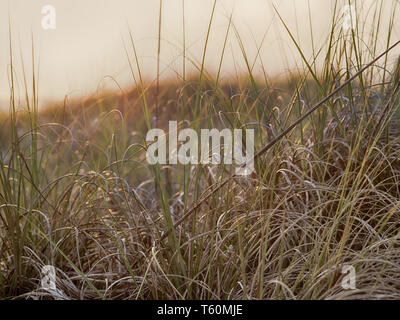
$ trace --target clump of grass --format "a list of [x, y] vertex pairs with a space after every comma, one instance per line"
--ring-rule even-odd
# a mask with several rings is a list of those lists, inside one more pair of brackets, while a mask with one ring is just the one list
[[[365, 69], [366, 64], [378, 57], [378, 49], [365, 53], [361, 48], [362, 24], [345, 34], [342, 28], [338, 2], [334, 10], [331, 33], [323, 49], [313, 48], [313, 60], [307, 60], [289, 27], [288, 32], [298, 49], [305, 68], [287, 79], [287, 83], [274, 83], [264, 71], [264, 82], [256, 77], [231, 17], [225, 33], [234, 32], [247, 65], [248, 75], [229, 84], [220, 81], [221, 66], [215, 78], [205, 70], [206, 40], [198, 77], [191, 78], [184, 73], [179, 84], [162, 83], [157, 77], [155, 83], [146, 84], [142, 78], [133, 34], [127, 54], [136, 85], [132, 92], [106, 94], [81, 101], [64, 101], [60, 106], [39, 111], [35, 70], [32, 78], [33, 88], [26, 91], [26, 113], [19, 113], [15, 95], [12, 44], [10, 43], [11, 71], [10, 115], [4, 121], [10, 128], [0, 159], [0, 296], [4, 298], [51, 299], [311, 299], [400, 298], [399, 255], [400, 197], [399, 62], [391, 67], [388, 52], [377, 62]], [[265, 150], [257, 157], [255, 173], [247, 177], [234, 177], [230, 166], [149, 166], [145, 160], [146, 145], [144, 138], [156, 113], [158, 127], [166, 127], [169, 119], [180, 120], [180, 127], [189, 126], [196, 129], [208, 127], [256, 128], [256, 150]], [[41, 288], [41, 268], [46, 265], [54, 266], [57, 274], [57, 292]], [[347, 264], [356, 269], [356, 290], [344, 290], [342, 268]], [[373, 23], [376, 31], [382, 24], [381, 9], [377, 5]], [[389, 25], [386, 49], [390, 47], [395, 14]], [[321, 73], [315, 70], [317, 56], [324, 54]], [[211, 37], [214, 5], [206, 38]], [[377, 48], [377, 33], [372, 33], [370, 42]], [[183, 71], [187, 61], [183, 48]], [[162, 49], [159, 35], [158, 58]], [[220, 60], [222, 66], [226, 42]], [[162, 17], [160, 4], [160, 36]], [[304, 117], [296, 126], [289, 126]]]

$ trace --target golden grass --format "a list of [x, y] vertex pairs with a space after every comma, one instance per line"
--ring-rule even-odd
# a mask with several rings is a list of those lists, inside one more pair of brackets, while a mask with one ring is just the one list
[[[379, 54], [375, 51], [368, 56], [359, 51], [361, 38], [355, 33], [346, 35], [340, 30], [337, 16], [333, 17], [331, 38], [325, 46], [323, 71], [318, 74], [314, 71], [314, 61], [307, 61], [305, 70], [279, 83], [253, 76], [249, 60], [248, 76], [223, 83], [207, 73], [203, 63], [198, 67], [200, 74], [191, 78], [184, 74], [176, 83], [145, 83], [141, 77], [140, 64], [132, 38], [132, 51], [126, 50], [136, 82], [135, 88], [124, 92], [109, 92], [74, 101], [67, 100], [39, 111], [34, 89], [32, 97], [27, 95], [25, 112], [18, 112], [17, 100], [11, 90], [10, 113], [0, 119], [0, 136], [4, 142], [0, 162], [0, 292], [1, 298], [52, 299], [363, 299], [400, 299], [400, 200], [400, 154], [398, 76], [399, 64], [389, 65], [388, 53], [374, 65], [361, 73], [362, 68]], [[233, 166], [222, 165], [150, 166], [145, 160], [146, 144], [144, 140], [147, 130], [155, 125], [154, 114], [158, 114], [157, 127], [166, 128], [168, 120], [178, 120], [180, 128], [255, 128], [257, 152], [274, 140], [272, 147], [257, 158], [255, 173], [246, 177], [232, 176]], [[53, 265], [57, 272], [57, 291], [41, 288], [41, 268], [46, 265]], [[342, 284], [346, 264], [356, 269], [356, 289], [346, 290]], [[321, 99], [322, 104], [300, 123], [296, 123]], [[333, 91], [358, 72], [357, 77], [337, 92]], [[293, 122], [298, 124], [283, 135]], [[387, 49], [393, 40], [388, 34]]]

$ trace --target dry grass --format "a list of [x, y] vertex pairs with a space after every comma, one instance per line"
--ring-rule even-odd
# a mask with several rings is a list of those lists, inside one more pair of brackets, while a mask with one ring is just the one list
[[[339, 20], [333, 19], [331, 41], [326, 45], [324, 70], [319, 76], [313, 72], [312, 61], [305, 71], [287, 79], [287, 83], [262, 82], [249, 73], [246, 78], [222, 84], [199, 66], [200, 76], [190, 79], [185, 75], [179, 84], [146, 84], [140, 80], [140, 66], [133, 47], [132, 69], [136, 75], [137, 85], [129, 94], [109, 93], [79, 101], [66, 101], [60, 105], [38, 111], [36, 94], [26, 100], [27, 111], [19, 114], [12, 94], [10, 114], [1, 121], [6, 130], [0, 130], [5, 142], [0, 162], [0, 297], [7, 298], [52, 299], [400, 299], [400, 144], [398, 83], [399, 65], [375, 64], [324, 104], [256, 161], [256, 171], [248, 177], [234, 178], [209, 197], [167, 235], [168, 231], [211, 190], [231, 174], [234, 168], [227, 166], [149, 166], [146, 162], [144, 137], [158, 108], [158, 127], [165, 127], [168, 120], [179, 120], [181, 127], [202, 128], [220, 127], [237, 128], [253, 127], [256, 131], [255, 150], [260, 150], [310, 109], [313, 104], [326, 96], [378, 55], [366, 56], [358, 52], [360, 37], [337, 33]], [[52, 264], [57, 270], [57, 291], [43, 290], [40, 285], [41, 267]], [[344, 290], [342, 268], [345, 264], [356, 268], [356, 290]]]

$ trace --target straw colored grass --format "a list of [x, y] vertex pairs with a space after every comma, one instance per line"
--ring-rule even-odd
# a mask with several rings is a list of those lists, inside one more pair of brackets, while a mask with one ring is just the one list
[[[37, 84], [33, 73], [33, 90], [27, 89], [24, 112], [19, 110], [12, 79], [10, 112], [2, 117], [0, 135], [3, 142], [0, 164], [0, 297], [9, 299], [400, 299], [400, 191], [399, 62], [391, 63], [389, 52], [330, 97], [330, 93], [343, 84], [377, 56], [380, 52], [361, 53], [359, 28], [347, 35], [340, 29], [339, 7], [333, 18], [330, 38], [319, 53], [325, 61], [321, 72], [315, 73], [314, 60], [308, 62], [298, 45], [305, 68], [282, 82], [272, 81], [265, 72], [265, 82], [252, 74], [252, 62], [243, 55], [249, 66], [247, 75], [229, 82], [220, 82], [220, 69], [215, 77], [207, 73], [203, 59], [197, 76], [182, 75], [178, 83], [164, 83], [158, 79], [153, 83], [143, 82], [133, 34], [126, 50], [136, 85], [130, 92], [111, 92], [73, 101], [67, 99], [59, 104], [38, 111]], [[155, 125], [153, 117], [158, 113], [157, 127], [166, 128], [169, 120], [178, 120], [180, 128], [255, 128], [257, 152], [276, 139], [274, 145], [256, 159], [254, 173], [246, 177], [232, 176], [234, 168], [226, 165], [176, 166], [149, 166], [145, 160], [146, 145], [144, 138], [148, 129]], [[57, 291], [44, 290], [41, 286], [41, 268], [46, 265], [55, 266], [57, 276]], [[356, 289], [346, 291], [342, 285], [346, 264], [356, 269]], [[322, 105], [284, 136], [279, 136], [322, 99]], [[231, 19], [226, 33], [234, 32], [240, 44], [240, 37]], [[214, 9], [211, 14], [207, 38], [211, 31]], [[374, 25], [380, 23], [378, 5]], [[394, 42], [389, 33], [386, 50]], [[230, 181], [214, 189], [230, 176]], [[207, 40], [204, 46], [204, 58], [207, 51]]]

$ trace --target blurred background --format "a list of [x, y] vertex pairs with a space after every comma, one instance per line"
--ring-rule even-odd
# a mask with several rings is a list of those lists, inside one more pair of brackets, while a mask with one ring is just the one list
[[[84, 0], [0, 0], [0, 106], [8, 109], [9, 87], [10, 40], [8, 27], [10, 22], [15, 72], [19, 86], [16, 91], [23, 97], [22, 62], [29, 79], [32, 68], [32, 38], [34, 44], [36, 61], [39, 72], [39, 93], [42, 105], [45, 101], [62, 99], [66, 95], [78, 97], [92, 93], [99, 89], [112, 89], [117, 87], [111, 77], [123, 88], [134, 84], [124, 47], [132, 57], [132, 50], [129, 40], [129, 30], [132, 32], [144, 77], [151, 82], [156, 76], [158, 34], [160, 0]], [[300, 45], [309, 61], [313, 56], [313, 43], [316, 51], [321, 48], [329, 35], [332, 14], [336, 2], [338, 10], [349, 1], [321, 0], [218, 0], [211, 30], [205, 63], [208, 72], [215, 73], [218, 67], [230, 14], [233, 14], [233, 23], [243, 43], [247, 57], [256, 75], [261, 73], [261, 62], [270, 77], [285, 77], [289, 72], [302, 67], [297, 51], [275, 11], [274, 5]], [[183, 0], [164, 0], [162, 8], [161, 53], [161, 79], [176, 80], [182, 72], [183, 30], [186, 37], [187, 73], [195, 70], [194, 65], [200, 65], [214, 0], [184, 0], [185, 24], [183, 28]], [[246, 73], [245, 61], [239, 45], [238, 37], [232, 27], [222, 67], [222, 78], [228, 79]], [[368, 19], [373, 19], [371, 12], [384, 1], [383, 12], [386, 18], [382, 23], [389, 23], [390, 14], [397, 9], [395, 0], [367, 1], [354, 2], [360, 12], [358, 19], [364, 19], [368, 28]], [[53, 5], [56, 10], [56, 30], [43, 30], [41, 22], [44, 16], [41, 12], [43, 5]], [[393, 31], [393, 41], [399, 38], [399, 26], [395, 25]], [[378, 38], [378, 45], [384, 48], [386, 44], [386, 37]], [[387, 26], [383, 25], [381, 29], [383, 34], [387, 33]]]

